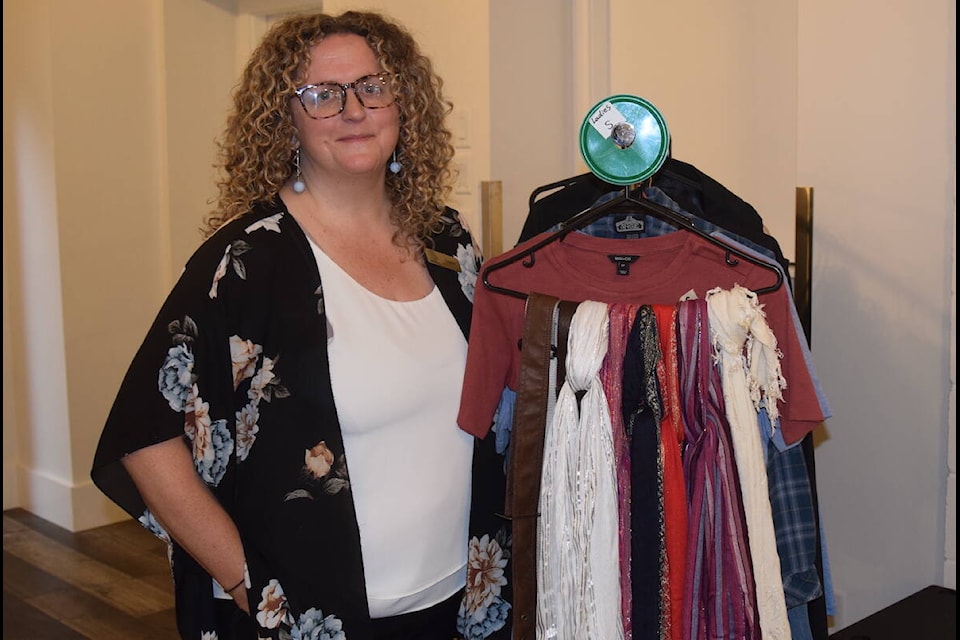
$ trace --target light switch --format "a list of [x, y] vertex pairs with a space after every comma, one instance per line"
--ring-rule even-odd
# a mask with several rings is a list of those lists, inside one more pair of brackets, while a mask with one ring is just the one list
[[456, 148], [466, 149], [470, 147], [469, 137], [470, 133], [470, 122], [469, 111], [464, 110], [462, 111], [456, 111], [451, 114], [451, 130], [453, 137], [453, 143]]

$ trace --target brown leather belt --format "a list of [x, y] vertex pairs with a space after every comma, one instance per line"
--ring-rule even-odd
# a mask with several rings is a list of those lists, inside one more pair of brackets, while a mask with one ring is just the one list
[[[561, 386], [564, 374], [567, 338], [570, 323], [578, 302], [561, 302], [555, 297], [533, 293], [528, 296], [525, 312], [518, 386], [511, 437], [506, 494], [506, 514], [512, 521], [513, 635], [514, 640], [536, 640], [537, 564], [537, 524], [544, 441], [550, 390], [550, 359], [557, 356], [557, 380], [555, 390]], [[552, 344], [555, 308], [557, 311], [557, 346]]]

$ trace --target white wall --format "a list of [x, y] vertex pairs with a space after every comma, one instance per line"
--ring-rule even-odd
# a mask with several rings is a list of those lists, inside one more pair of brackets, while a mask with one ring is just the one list
[[248, 55], [262, 30], [262, 20], [225, 11], [209, 3], [196, 0], [163, 0], [163, 95], [165, 151], [165, 169], [168, 191], [170, 259], [170, 276], [175, 277], [201, 240], [200, 221], [212, 208], [217, 192], [214, 183], [215, 137], [220, 135], [231, 103], [230, 97]]
[[[948, 466], [946, 494], [943, 584], [956, 588], [956, 566], [957, 562], [956, 551], [956, 415], [957, 395], [956, 370], [956, 238], [953, 239], [952, 258], [953, 263], [951, 289], [950, 352], [948, 415], [948, 445], [946, 453]], [[956, 207], [955, 188], [955, 172], [954, 175], [954, 208]]]
[[665, 2], [610, 0], [610, 55], [611, 93], [633, 93], [648, 99], [661, 111], [671, 133], [672, 152], [675, 158], [691, 163], [752, 204], [762, 214], [765, 224], [788, 258], [794, 257], [796, 162], [797, 55], [796, 2], [746, 2], [742, 0], [690, 0]]
[[[234, 16], [199, 0], [88, 0], [17, 0], [4, 2], [4, 507], [21, 506], [69, 529], [84, 529], [123, 517], [88, 480], [97, 438], [124, 372], [186, 256], [199, 242], [197, 229], [211, 193], [212, 141], [222, 123], [227, 90], [236, 79]], [[5, 448], [12, 443], [15, 459]]]
[[489, 98], [492, 126], [490, 179], [502, 182], [503, 204], [503, 248], [511, 248], [519, 237], [527, 211], [528, 198], [535, 187], [586, 171], [576, 151], [577, 132], [581, 117], [573, 102], [576, 83], [573, 72], [572, 17], [569, 10], [558, 10], [556, 0], [490, 0], [490, 56], [491, 90]]
[[955, 432], [955, 414], [949, 413], [949, 391], [956, 367], [951, 355], [955, 216], [955, 3], [943, 1], [925, 3], [922, 12], [905, 0], [882, 3], [803, 0], [800, 4], [798, 181], [815, 187], [813, 302], [813, 353], [835, 411], [824, 442], [817, 448], [822, 508], [842, 617], [854, 621], [927, 585], [945, 583], [943, 550], [955, 555], [955, 540], [945, 540], [948, 433]]
[[[26, 505], [60, 523], [74, 525], [74, 499], [83, 500], [82, 465], [74, 456], [74, 446], [90, 446], [82, 428], [74, 430], [70, 422], [84, 412], [98, 392], [91, 388], [86, 395], [71, 387], [67, 368], [68, 326], [72, 331], [89, 325], [69, 324], [106, 290], [82, 286], [66, 289], [85, 276], [104, 282], [70, 255], [71, 232], [87, 223], [97, 223], [96, 217], [85, 217], [78, 206], [86, 195], [77, 177], [103, 160], [102, 148], [115, 140], [100, 140], [82, 148], [79, 140], [103, 115], [88, 112], [88, 70], [73, 68], [52, 43], [62, 37], [66, 46], [76, 45], [81, 53], [89, 50], [90, 43], [75, 43], [73, 39], [83, 26], [71, 33], [64, 26], [72, 11], [56, 3], [4, 3], [4, 231], [4, 253], [5, 281], [12, 289], [3, 301], [12, 305], [5, 312], [4, 352], [10, 347], [17, 365], [8, 377], [13, 389], [4, 388], [4, 397], [13, 396], [17, 467], [5, 470], [5, 478], [15, 476], [18, 504]], [[55, 137], [59, 118], [64, 118], [62, 139]], [[99, 372], [98, 358], [87, 364]], [[137, 24], [131, 23], [129, 32], [136, 33]], [[112, 106], [123, 107], [122, 96]], [[88, 240], [96, 246], [101, 236]], [[76, 405], [67, 402], [72, 392]], [[137, 65], [131, 60], [127, 72]], [[65, 290], [75, 294], [69, 300]], [[122, 313], [113, 317], [122, 322]], [[9, 497], [5, 487], [5, 507]]]

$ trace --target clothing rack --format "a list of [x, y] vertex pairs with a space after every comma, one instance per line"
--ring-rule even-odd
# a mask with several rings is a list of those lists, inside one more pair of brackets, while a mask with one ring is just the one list
[[812, 281], [813, 205], [813, 187], [796, 187], [795, 277], [794, 296], [799, 318], [809, 346], [811, 339]]

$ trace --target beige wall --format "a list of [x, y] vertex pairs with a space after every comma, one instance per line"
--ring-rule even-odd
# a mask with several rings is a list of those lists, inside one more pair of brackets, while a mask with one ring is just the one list
[[491, 88], [489, 97], [492, 126], [490, 179], [502, 183], [503, 203], [503, 248], [511, 248], [520, 236], [531, 192], [534, 188], [586, 171], [576, 149], [576, 133], [581, 115], [572, 100], [579, 76], [574, 69], [574, 38], [572, 14], [569, 8], [558, 9], [556, 0], [528, 0], [521, 2], [506, 0], [490, 0], [490, 60]]
[[[82, 529], [121, 517], [88, 480], [97, 437], [125, 369], [189, 252], [199, 243], [198, 225], [212, 195], [213, 137], [220, 132], [228, 91], [236, 77], [237, 20], [230, 14], [198, 0], [89, 1], [4, 2], [4, 231], [4, 265], [5, 339], [4, 399], [11, 398], [12, 413], [5, 410], [5, 449], [4, 506], [19, 504], [67, 528]], [[6, 370], [8, 356], [18, 364]]]
[[886, 2], [801, 0], [798, 15], [798, 183], [815, 187], [813, 326], [813, 353], [835, 411], [824, 441], [817, 449], [824, 522], [843, 617], [852, 621], [933, 583], [956, 587], [955, 499], [949, 489], [954, 482], [948, 462], [956, 428], [950, 389], [955, 376], [953, 302], [956, 213], [956, 4], [945, 0], [924, 3], [922, 9], [907, 0]]
[[685, 0], [681, 2], [645, 2], [611, 1], [610, 58], [611, 93], [636, 93], [651, 101], [662, 113], [670, 130], [673, 156], [696, 166], [754, 205], [789, 259], [794, 256], [794, 222], [796, 174], [797, 44], [796, 2], [745, 2], [741, 0]]
[[163, 5], [163, 93], [161, 100], [164, 110], [166, 149], [167, 156], [165, 169], [169, 195], [170, 273], [175, 276], [200, 241], [199, 221], [208, 213], [217, 194], [214, 182], [215, 137], [220, 135], [230, 103], [230, 94], [242, 70], [242, 65], [262, 29], [263, 20], [252, 16], [236, 16], [209, 3], [196, 0], [164, 0]]
[[[955, 4], [934, 0], [918, 11], [906, 0], [886, 4], [800, 0], [792, 3], [604, 0], [383, 1], [376, 3], [326, 2], [328, 10], [359, 6], [384, 7], [415, 30], [446, 81], [457, 110], [458, 159], [469, 171], [455, 202], [479, 227], [479, 182], [500, 179], [504, 186], [504, 247], [512, 246], [524, 221], [527, 195], [537, 186], [583, 171], [575, 138], [586, 107], [613, 92], [635, 93], [652, 101], [666, 117], [678, 159], [693, 163], [755, 206], [786, 253], [793, 256], [793, 188], [802, 185], [815, 187], [813, 338], [814, 363], [835, 412], [816, 449], [821, 506], [839, 603], [838, 629], [929, 584], [955, 585], [955, 92]], [[212, 194], [209, 165], [231, 85], [265, 21], [238, 12], [243, 0], [5, 0], [4, 5], [4, 507], [21, 506], [68, 528], [81, 529], [118, 517], [87, 479], [93, 448], [123, 371], [185, 258], [200, 239], [194, 232]], [[291, 3], [248, 0], [265, 14]]]
[[[57, 515], [57, 521], [72, 526], [91, 512], [82, 504], [88, 499], [100, 502], [85, 477], [97, 429], [123, 361], [129, 354], [114, 351], [111, 336], [137, 333], [136, 310], [156, 305], [161, 285], [156, 243], [126, 242], [131, 234], [156, 235], [160, 194], [155, 92], [155, 16], [129, 4], [125, 9], [93, 2], [86, 12], [78, 12], [76, 3], [39, 2], [4, 5], [5, 89], [5, 157], [8, 143], [16, 160], [4, 166], [5, 220], [16, 232], [4, 237], [5, 253], [12, 243], [20, 261], [7, 279], [14, 283], [11, 301], [19, 297], [25, 314], [11, 323], [23, 332], [12, 336], [18, 364], [11, 377], [16, 389], [21, 499], [42, 514]], [[109, 25], [115, 35], [108, 39], [94, 38], [85, 26], [97, 21], [95, 34]], [[124, 91], [117, 79], [138, 79], [141, 91]]]

